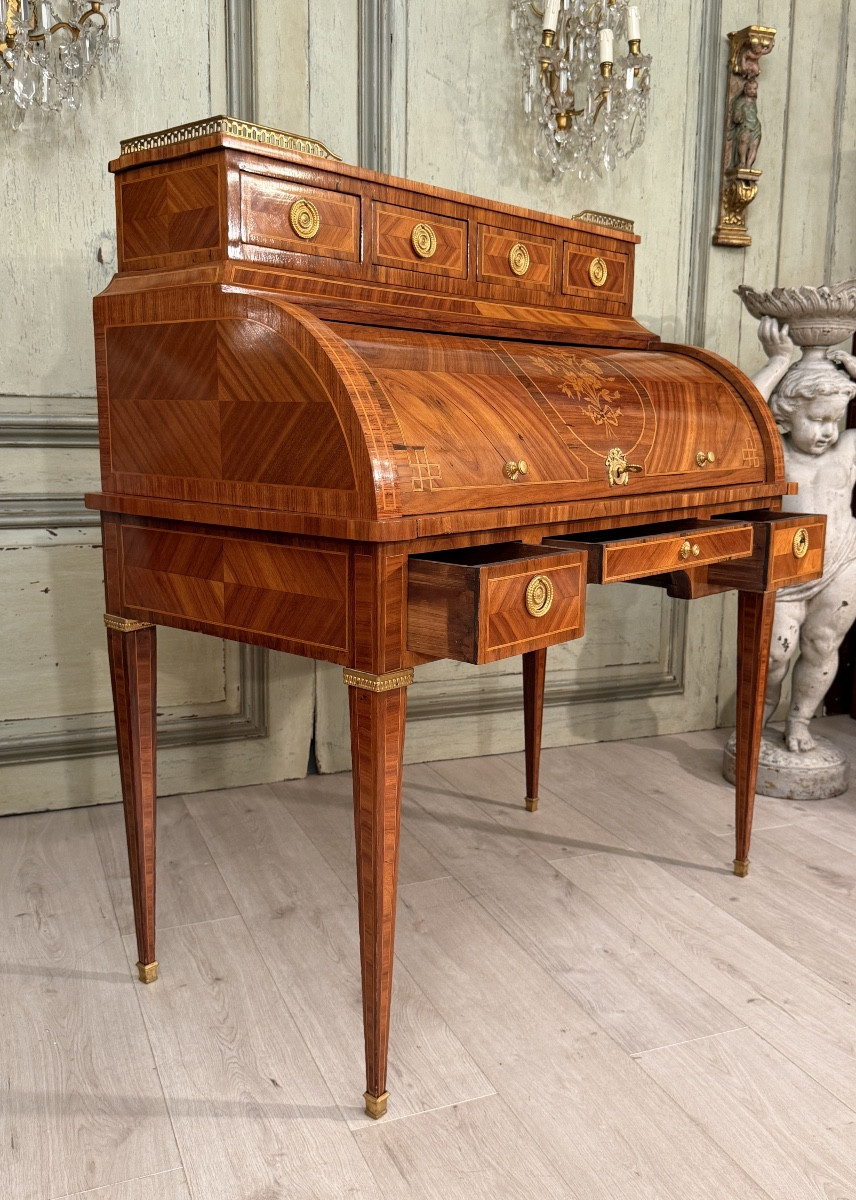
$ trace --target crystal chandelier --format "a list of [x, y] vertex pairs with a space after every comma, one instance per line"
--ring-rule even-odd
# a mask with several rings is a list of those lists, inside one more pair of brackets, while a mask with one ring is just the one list
[[[512, 0], [511, 24], [517, 38], [523, 69], [524, 112], [538, 125], [535, 153], [554, 174], [572, 169], [585, 181], [615, 168], [618, 159], [627, 157], [642, 144], [646, 133], [651, 56], [642, 54], [639, 9], [623, 0], [543, 0], [543, 13], [529, 0]], [[626, 54], [614, 55], [625, 44]]]
[[0, 0], [0, 110], [12, 111], [12, 122], [17, 128], [27, 111], [35, 105], [45, 110], [79, 109], [85, 84], [96, 67], [101, 71], [106, 64], [115, 59], [119, 42], [119, 0], [66, 0], [61, 12], [48, 0]]

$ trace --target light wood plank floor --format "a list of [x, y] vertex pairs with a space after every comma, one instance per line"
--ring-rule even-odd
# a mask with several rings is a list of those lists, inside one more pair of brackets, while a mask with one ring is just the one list
[[[0, 819], [0, 1196], [5, 1200], [482, 1200], [856, 1200], [856, 792], [819, 804], [758, 798], [750, 876], [732, 876], [733, 799], [719, 772], [723, 731], [544, 751], [540, 812], [525, 812], [521, 754], [425, 765], [406, 770], [388, 1118], [374, 1123], [361, 1113], [362, 1051], [350, 778], [344, 775], [165, 799], [160, 811], [159, 982], [138, 985], [121, 810], [114, 806]], [[817, 723], [856, 760], [856, 723], [842, 716]]]

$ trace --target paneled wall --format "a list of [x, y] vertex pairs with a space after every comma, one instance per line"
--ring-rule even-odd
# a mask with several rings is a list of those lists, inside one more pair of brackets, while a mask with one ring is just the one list
[[[587, 187], [569, 176], [547, 182], [539, 173], [518, 95], [519, 69], [505, 1], [501, 0], [175, 0], [166, 25], [155, 6], [124, 5], [122, 64], [103, 101], [90, 95], [75, 121], [30, 121], [17, 133], [2, 129], [8, 270], [0, 298], [3, 374], [0, 390], [0, 577], [4, 618], [0, 635], [0, 812], [98, 802], [117, 796], [103, 630], [98, 527], [79, 499], [97, 481], [90, 301], [114, 270], [112, 184], [104, 169], [122, 137], [235, 107], [237, 75], [251, 80], [257, 121], [318, 136], [346, 158], [417, 179], [566, 215], [590, 206], [632, 217], [643, 239], [637, 258], [636, 315], [665, 338], [699, 342], [754, 371], [762, 361], [752, 322], [732, 292], [738, 284], [814, 283], [856, 275], [854, 112], [856, 68], [846, 52], [856, 21], [850, 0], [785, 5], [766, 0], [643, 0], [643, 41], [655, 60], [650, 125], [645, 147], [605, 179]], [[344, 687], [335, 669], [169, 631], [161, 633], [162, 793], [303, 774], [313, 736], [321, 770], [348, 766]], [[586, 640], [551, 651], [545, 729], [547, 745], [700, 727], [728, 719], [734, 676], [732, 607], [717, 597], [687, 607], [654, 591], [629, 586], [592, 591]], [[489, 752], [522, 745], [517, 661], [479, 671], [454, 663], [422, 668], [411, 691], [407, 749], [410, 759]], [[714, 247], [727, 31], [753, 23], [777, 27], [776, 49], [764, 62], [759, 107], [765, 131], [757, 164], [764, 173], [748, 220], [754, 243], [744, 251]]]
[[[4, 617], [0, 626], [0, 813], [116, 800], [118, 785], [104, 629], [100, 534], [96, 515], [83, 509], [82, 493], [99, 485], [91, 297], [105, 286], [115, 269], [113, 186], [106, 168], [123, 137], [176, 124], [227, 108], [225, 10], [222, 0], [177, 0], [169, 6], [169, 22], [157, 5], [126, 4], [122, 8], [122, 48], [118, 74], [108, 82], [104, 100], [93, 90], [73, 121], [30, 114], [20, 131], [2, 127], [3, 168], [0, 191], [5, 222], [4, 283], [0, 291], [0, 351], [3, 365], [0, 401], [0, 592]], [[313, 664], [260, 653], [166, 629], [160, 633], [160, 791], [165, 794], [304, 773], [309, 756], [314, 692]]]

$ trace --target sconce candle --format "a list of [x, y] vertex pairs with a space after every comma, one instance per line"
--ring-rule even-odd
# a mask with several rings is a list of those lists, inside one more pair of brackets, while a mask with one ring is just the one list
[[599, 59], [600, 63], [613, 63], [613, 34], [611, 29], [605, 28], [598, 31]]
[[636, 6], [630, 6], [627, 11], [626, 34], [628, 42], [637, 41], [641, 40], [639, 8]]
[[546, 0], [542, 26], [543, 30], [556, 31], [558, 20], [558, 16], [561, 0]]

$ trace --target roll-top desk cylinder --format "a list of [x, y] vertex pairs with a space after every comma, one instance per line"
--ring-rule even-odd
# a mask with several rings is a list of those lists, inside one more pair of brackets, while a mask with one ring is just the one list
[[634, 580], [689, 598], [734, 588], [740, 592], [736, 873], [746, 874], [774, 589], [821, 572], [824, 518], [780, 513], [785, 484], [779, 436], [762, 397], [735, 367], [699, 349], [664, 344], [632, 318], [635, 234], [613, 225], [562, 219], [372, 173], [339, 163], [321, 145], [221, 118], [127, 142], [115, 163], [120, 272], [95, 302], [102, 489], [86, 500], [102, 512], [108, 629], [141, 979], [154, 980], [155, 626], [177, 626], [341, 664], [350, 697], [368, 1112], [384, 1112], [406, 692], [415, 664], [443, 657], [481, 663], [523, 653], [528, 809], [536, 810], [546, 648], [584, 633], [586, 583]]

